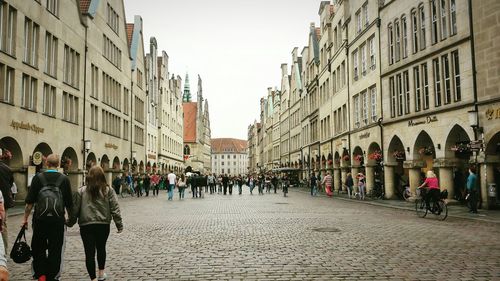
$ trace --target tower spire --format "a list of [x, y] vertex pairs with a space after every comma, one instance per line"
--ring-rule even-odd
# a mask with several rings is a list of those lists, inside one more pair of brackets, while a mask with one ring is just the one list
[[186, 75], [185, 83], [184, 87], [183, 102], [191, 102], [191, 96], [190, 89], [189, 76], [187, 72]]

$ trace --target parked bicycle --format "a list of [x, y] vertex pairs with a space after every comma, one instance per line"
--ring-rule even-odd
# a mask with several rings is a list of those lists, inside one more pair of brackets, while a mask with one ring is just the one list
[[370, 191], [369, 197], [373, 198], [374, 199], [384, 199], [385, 197], [385, 192], [384, 187], [382, 183], [376, 181], [375, 184], [374, 188]]
[[448, 213], [447, 205], [445, 201], [448, 195], [447, 189], [441, 192], [439, 198], [431, 198], [428, 206], [426, 200], [427, 193], [425, 188], [418, 188], [417, 191], [417, 198], [415, 201], [415, 206], [416, 212], [418, 217], [422, 218], [426, 217], [429, 212], [433, 214], [440, 220], [446, 220]]
[[120, 194], [122, 198], [124, 198], [126, 194], [127, 194], [132, 197], [134, 196], [135, 192], [132, 186], [128, 184], [122, 184]]

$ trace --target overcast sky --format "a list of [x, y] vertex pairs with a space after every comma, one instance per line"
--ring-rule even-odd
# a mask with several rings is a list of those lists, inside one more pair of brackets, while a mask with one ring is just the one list
[[281, 76], [280, 63], [287, 63], [290, 69], [291, 53], [294, 47], [299, 47], [299, 53], [308, 42], [309, 24], [318, 21], [319, 0], [148, 0], [124, 0], [127, 22], [132, 22], [135, 14], [143, 17], [145, 42], [147, 44], [151, 35], [156, 37], [159, 50], [166, 50], [170, 59], [169, 70], [185, 79], [185, 74], [189, 71], [192, 96], [196, 98], [196, 83], [198, 74], [202, 77], [204, 98], [208, 99], [212, 133], [212, 138], [227, 137], [247, 139], [247, 128], [255, 119], [259, 120], [259, 99], [266, 95], [268, 87], [280, 86]]

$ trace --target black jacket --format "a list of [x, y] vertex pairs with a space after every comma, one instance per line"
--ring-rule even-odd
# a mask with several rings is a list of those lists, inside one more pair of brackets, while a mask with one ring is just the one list
[[1, 191], [4, 198], [4, 205], [5, 209], [8, 209], [14, 206], [14, 201], [12, 196], [12, 192], [11, 188], [13, 184], [13, 174], [10, 168], [4, 163], [0, 161], [0, 191]]

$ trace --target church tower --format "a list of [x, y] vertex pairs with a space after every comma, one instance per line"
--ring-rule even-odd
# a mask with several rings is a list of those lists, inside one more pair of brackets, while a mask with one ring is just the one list
[[186, 73], [185, 85], [184, 86], [183, 102], [191, 102], [191, 94], [190, 90], [189, 75]]

